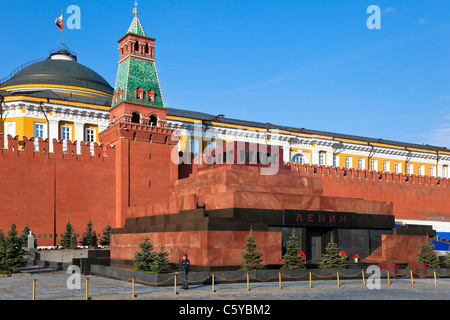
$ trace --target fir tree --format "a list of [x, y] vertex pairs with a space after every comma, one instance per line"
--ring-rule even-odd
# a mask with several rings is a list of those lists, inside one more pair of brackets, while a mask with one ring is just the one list
[[241, 252], [241, 269], [239, 270], [245, 271], [263, 269], [262, 263], [263, 259], [262, 258], [263, 254], [257, 250], [257, 239], [253, 234], [252, 227], [246, 239], [245, 251]]
[[445, 258], [444, 263], [447, 268], [450, 268], [450, 250], [449, 250], [446, 255]]
[[154, 255], [154, 259], [151, 265], [151, 271], [158, 274], [162, 274], [169, 273], [171, 270], [171, 265], [169, 261], [169, 253], [164, 251], [164, 246], [165, 245], [161, 244], [160, 249], [160, 251]]
[[100, 240], [100, 244], [103, 246], [108, 246], [110, 245], [111, 227], [108, 222], [105, 228], [104, 228], [102, 232], [102, 236]]
[[298, 256], [299, 251], [300, 243], [295, 233], [295, 228], [293, 228], [292, 233], [287, 244], [287, 250], [283, 258], [283, 265], [281, 269], [303, 269], [306, 267], [305, 264], [304, 259], [300, 258], [299, 254]]
[[322, 255], [322, 260], [319, 266], [322, 269], [341, 269], [345, 268], [345, 265], [342, 260], [341, 255], [340, 255], [338, 246], [335, 242], [333, 233], [332, 232], [331, 237], [331, 238], [325, 249], [325, 254]]
[[68, 221], [65, 228], [66, 231], [65, 232], [62, 236], [60, 241], [60, 245], [63, 249], [67, 249], [71, 247], [71, 241], [72, 233], [75, 231], [70, 223], [70, 221]]
[[135, 268], [140, 271], [151, 271], [152, 269], [152, 264], [155, 258], [155, 254], [153, 251], [153, 245], [151, 241], [148, 237], [147, 235], [146, 235], [143, 242], [139, 243], [138, 245], [141, 250], [139, 253], [139, 251], [135, 253], [134, 264]]
[[4, 254], [4, 258], [3, 262], [4, 266], [12, 272], [13, 269], [17, 267], [23, 266], [27, 261], [25, 258], [26, 252], [22, 247], [16, 228], [16, 224], [13, 223], [10, 230], [7, 235], [5, 239]]
[[[81, 238], [80, 243], [83, 246], [91, 246], [92, 244], [92, 240], [93, 229], [92, 227], [93, 225], [90, 219], [87, 224], [86, 230], [87, 231], [83, 233]], [[96, 245], [95, 243], [94, 245]]]
[[5, 234], [4, 234], [2, 229], [0, 229], [0, 270], [2, 270], [6, 269], [5, 259], [6, 249], [6, 239]]
[[420, 250], [417, 257], [416, 261], [421, 264], [425, 264], [427, 268], [434, 269], [440, 268], [439, 263], [439, 259], [437, 255], [434, 251], [434, 245], [428, 241], [425, 241], [425, 242], [421, 244]]

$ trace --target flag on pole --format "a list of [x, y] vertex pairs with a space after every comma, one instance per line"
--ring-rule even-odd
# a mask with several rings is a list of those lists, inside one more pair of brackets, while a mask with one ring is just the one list
[[62, 14], [56, 19], [55, 23], [58, 28], [62, 31], [63, 29], [63, 16]]

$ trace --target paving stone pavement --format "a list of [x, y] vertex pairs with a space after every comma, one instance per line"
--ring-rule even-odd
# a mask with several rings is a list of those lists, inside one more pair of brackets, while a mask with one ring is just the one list
[[450, 300], [450, 278], [438, 279], [437, 286], [434, 285], [434, 279], [414, 279], [414, 285], [411, 285], [411, 279], [393, 279], [390, 286], [387, 285], [387, 280], [382, 278], [380, 289], [369, 289], [363, 286], [362, 280], [341, 280], [338, 288], [336, 280], [322, 281], [313, 281], [310, 289], [308, 281], [300, 281], [282, 282], [282, 287], [280, 291], [278, 282], [251, 282], [249, 292], [246, 283], [234, 283], [216, 284], [214, 294], [211, 285], [205, 285], [191, 284], [189, 290], [183, 290], [177, 286], [177, 294], [174, 293], [174, 287], [156, 287], [145, 285], [136, 280], [135, 291], [136, 297], [132, 298], [132, 286], [131, 281], [122, 281], [93, 276], [80, 276], [80, 289], [69, 290], [66, 283], [71, 275], [64, 271], [53, 272], [50, 268], [40, 270], [36, 267], [28, 267], [21, 269], [25, 274], [0, 277], [0, 300], [32, 300], [33, 284], [33, 279], [36, 280], [35, 300], [84, 300], [86, 296], [86, 278], [89, 278], [88, 295], [91, 300], [195, 300], [322, 300]]

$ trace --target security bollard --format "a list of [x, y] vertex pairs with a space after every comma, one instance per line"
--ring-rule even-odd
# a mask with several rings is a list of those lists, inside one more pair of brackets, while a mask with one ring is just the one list
[[362, 270], [363, 285], [364, 286], [366, 286], [364, 272], [364, 270]]
[[35, 300], [36, 294], [36, 279], [33, 279], [33, 283], [32, 296], [32, 300]]
[[136, 297], [135, 292], [135, 277], [132, 277], [132, 297], [134, 298]]
[[177, 295], [177, 277], [175, 274], [174, 279], [174, 294]]
[[85, 299], [88, 300], [89, 300], [89, 278], [86, 278], [86, 294]]
[[339, 274], [339, 272], [337, 272], [337, 283], [338, 287], [340, 287]]
[[279, 272], [279, 289], [281, 290], [282, 289], [281, 276], [281, 272]]
[[249, 275], [247, 272], [247, 291], [250, 291], [249, 284]]
[[216, 275], [212, 274], [212, 290], [213, 294], [215, 291], [215, 287], [213, 286], [215, 286], [214, 281], [215, 283], [215, 276]]

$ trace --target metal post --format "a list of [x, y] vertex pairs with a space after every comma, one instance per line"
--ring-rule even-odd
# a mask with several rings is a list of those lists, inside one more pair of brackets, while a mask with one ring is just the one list
[[364, 286], [366, 286], [364, 272], [364, 270], [362, 270], [363, 285]]
[[310, 271], [309, 274], [309, 288], [312, 288], [312, 275]]
[[36, 294], [36, 279], [33, 279], [33, 285], [32, 296], [32, 300], [35, 300]]
[[176, 296], [177, 292], [177, 275], [175, 275], [174, 278], [174, 293]]
[[337, 283], [338, 287], [340, 287], [339, 274], [339, 272], [337, 272]]
[[281, 276], [281, 272], [279, 272], [279, 288], [281, 291], [282, 287]]
[[434, 278], [435, 286], [437, 286], [436, 272], [435, 270], [434, 272]]
[[215, 276], [216, 275], [212, 274], [212, 291], [214, 294], [215, 291], [215, 287], [214, 289], [215, 283], [214, 285], [215, 280]]
[[135, 292], [135, 277], [132, 277], [132, 296], [133, 298], [136, 297]]
[[249, 284], [249, 275], [247, 272], [247, 291], [250, 291]]
[[388, 286], [390, 286], [390, 281], [389, 270], [387, 270], [387, 276], [388, 282]]
[[89, 300], [89, 278], [86, 278], [86, 294], [85, 299], [88, 300]]
[[414, 285], [413, 274], [412, 268], [410, 271], [411, 279], [411, 285]]

